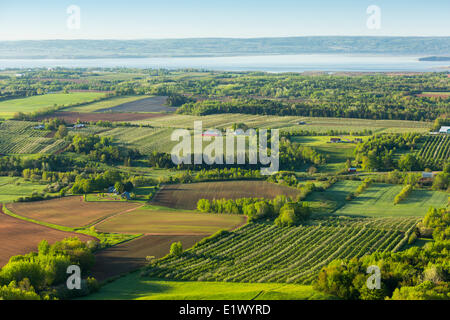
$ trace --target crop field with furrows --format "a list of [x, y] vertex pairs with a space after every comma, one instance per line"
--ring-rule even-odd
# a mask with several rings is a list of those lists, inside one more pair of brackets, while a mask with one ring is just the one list
[[418, 157], [422, 158], [428, 162], [432, 161], [433, 162], [442, 165], [446, 161], [450, 160], [450, 136], [446, 135], [438, 135], [436, 136], [427, 136], [425, 141], [422, 146], [420, 150], [418, 150], [417, 155]]
[[83, 123], [90, 122], [106, 121], [115, 122], [127, 122], [144, 119], [151, 118], [164, 117], [166, 114], [154, 113], [123, 113], [101, 112], [103, 113], [74, 112], [60, 111], [62, 112], [57, 112], [44, 116], [36, 118], [40, 120], [56, 118], [64, 120], [66, 123], [73, 124], [79, 121]]
[[446, 206], [448, 201], [448, 194], [444, 192], [416, 189], [411, 192], [405, 200], [398, 204], [394, 205], [394, 198], [402, 189], [403, 185], [372, 184], [361, 194], [348, 202], [334, 213], [337, 215], [387, 216], [410, 216], [423, 217], [431, 206], [438, 208]]
[[170, 253], [170, 247], [172, 243], [180, 241], [184, 249], [190, 248], [198, 241], [202, 239], [205, 235], [147, 235], [112, 247], [101, 250], [96, 253], [96, 263], [91, 271], [94, 277], [100, 281], [129, 272], [144, 266], [147, 262], [146, 257], [151, 256], [155, 258], [160, 258]]
[[167, 98], [166, 96], [156, 96], [152, 97], [145, 97], [145, 98], [123, 103], [112, 107], [108, 107], [101, 109], [95, 110], [98, 112], [171, 112], [176, 111], [177, 107], [169, 107], [165, 105]]
[[233, 232], [222, 233], [196, 245], [191, 249], [178, 256], [165, 257], [147, 268], [146, 275], [152, 278], [197, 281], [255, 282], [271, 282], [307, 284], [311, 282], [323, 266], [335, 259], [345, 259], [362, 256], [374, 252], [395, 251], [403, 244], [409, 233], [400, 230], [411, 230], [418, 220], [408, 219], [405, 223], [397, 219], [390, 221], [383, 218], [381, 226], [376, 219], [369, 219], [350, 222], [343, 226], [332, 224], [328, 226], [317, 225], [290, 227], [280, 227], [271, 224], [257, 223], [251, 223]]
[[106, 109], [110, 108], [115, 107], [122, 104], [143, 99], [149, 96], [115, 96], [108, 99], [91, 103], [85, 105], [66, 108], [65, 107], [64, 111], [75, 112], [85, 112], [89, 113], [94, 112], [101, 109]]
[[0, 135], [4, 134], [8, 134], [25, 135], [29, 137], [45, 137], [49, 135], [50, 131], [49, 130], [45, 130], [33, 129], [41, 123], [36, 122], [24, 121], [11, 120], [0, 123]]
[[243, 225], [246, 221], [246, 217], [242, 215], [201, 213], [190, 211], [183, 211], [164, 208], [143, 207], [134, 211], [115, 216], [97, 225], [96, 229], [102, 232], [136, 234], [150, 234], [173, 235], [209, 235], [221, 229], [233, 229]]
[[[378, 133], [387, 132], [428, 132], [432, 124], [426, 122], [394, 120], [375, 120], [359, 119], [337, 118], [321, 118], [309, 117], [287, 116], [254, 115], [242, 114], [219, 114], [203, 116], [182, 115], [176, 114], [159, 119], [151, 119], [134, 122], [140, 124], [149, 124], [156, 127], [193, 128], [194, 121], [202, 121], [204, 130], [210, 128], [225, 129], [230, 127], [235, 123], [244, 123], [250, 128], [276, 128], [287, 131], [303, 130], [317, 132], [326, 132], [330, 130], [336, 130], [356, 132], [367, 130], [371, 130]], [[303, 120], [306, 124], [300, 125]]]
[[141, 205], [137, 203], [119, 202], [87, 202], [83, 200], [83, 197], [75, 196], [58, 199], [20, 203], [11, 203], [6, 206], [8, 210], [22, 217], [66, 227], [72, 227], [74, 228], [86, 226], [113, 215], [128, 212], [137, 208]]
[[24, 154], [43, 153], [52, 154], [64, 148], [68, 145], [68, 142], [64, 140], [57, 140], [52, 138], [38, 137], [31, 137], [27, 135], [21, 135], [2, 132], [0, 135], [0, 153], [7, 154]]
[[0, 267], [6, 264], [12, 256], [26, 254], [33, 251], [37, 253], [37, 246], [42, 240], [46, 240], [50, 243], [56, 242], [68, 237], [77, 237], [83, 241], [96, 240], [94, 237], [72, 232], [65, 232], [57, 230], [44, 226], [12, 217], [3, 213], [0, 204]]
[[30, 113], [41, 109], [56, 106], [67, 106], [80, 103], [86, 103], [105, 96], [105, 93], [91, 92], [78, 92], [74, 93], [55, 93], [28, 97], [24, 98], [1, 101], [0, 104], [0, 116], [6, 118], [11, 118], [15, 113], [19, 112]]
[[299, 194], [299, 190], [289, 187], [262, 181], [224, 181], [220, 182], [206, 182], [186, 184], [166, 185], [154, 197], [152, 203], [163, 206], [184, 209], [195, 209], [199, 199], [208, 199], [210, 200], [217, 199], [258, 198], [263, 198], [272, 199], [279, 195], [285, 195], [294, 198]]
[[143, 154], [150, 154], [154, 151], [171, 153], [172, 148], [179, 142], [175, 141], [171, 141], [171, 135], [174, 129], [166, 128], [124, 127], [120, 127], [100, 133], [100, 136], [105, 136], [112, 137], [115, 142], [131, 148], [136, 148]]

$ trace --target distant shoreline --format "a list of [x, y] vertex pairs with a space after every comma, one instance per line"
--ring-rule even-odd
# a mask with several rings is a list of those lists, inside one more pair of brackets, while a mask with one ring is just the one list
[[446, 61], [450, 61], [450, 56], [429, 56], [431, 57], [427, 57], [419, 58], [419, 61], [430, 61], [437, 62]]

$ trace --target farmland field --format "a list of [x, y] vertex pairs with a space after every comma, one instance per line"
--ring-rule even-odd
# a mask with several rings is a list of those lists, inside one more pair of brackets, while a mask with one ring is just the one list
[[78, 120], [82, 122], [96, 122], [102, 120], [102, 121], [123, 122], [127, 122], [144, 119], [151, 118], [163, 117], [165, 114], [151, 113], [113, 113], [109, 112], [97, 113], [89, 112], [67, 112], [56, 112], [51, 114], [51, 115], [39, 117], [39, 120], [55, 118], [63, 119], [65, 122], [73, 124], [77, 122]]
[[11, 202], [18, 199], [19, 197], [30, 196], [34, 191], [39, 193], [44, 190], [46, 186], [42, 184], [39, 184], [27, 181], [21, 178], [15, 177], [0, 177], [0, 203], [4, 203]]
[[305, 199], [309, 202], [314, 202], [320, 204], [322, 208], [321, 212], [325, 213], [329, 213], [334, 211], [343, 206], [347, 203], [345, 199], [350, 192], [354, 192], [361, 182], [357, 181], [353, 181], [345, 180], [336, 182], [333, 186], [326, 190], [322, 192], [313, 192]]
[[12, 217], [4, 214], [0, 207], [0, 241], [1, 245], [0, 258], [0, 266], [6, 264], [11, 256], [29, 253], [32, 251], [37, 251], [37, 247], [40, 242], [45, 239], [50, 243], [61, 240], [68, 237], [77, 237], [83, 241], [92, 240], [96, 240], [95, 238], [88, 236], [76, 233], [59, 231], [54, 229], [37, 224]]
[[205, 236], [202, 235], [148, 235], [96, 252], [96, 262], [92, 270], [92, 273], [96, 279], [101, 280], [120, 275], [120, 274], [132, 271], [145, 265], [147, 256], [152, 256], [156, 258], [160, 258], [168, 254], [172, 243], [180, 241], [184, 249], [187, 249]]
[[98, 112], [165, 112], [171, 112], [176, 111], [177, 107], [169, 107], [164, 105], [168, 97], [162, 96], [153, 96], [155, 97], [150, 97], [123, 103], [112, 107], [108, 107], [101, 109], [95, 110]]
[[105, 93], [89, 92], [78, 92], [76, 93], [70, 93], [66, 94], [62, 93], [57, 93], [34, 96], [25, 98], [1, 101], [0, 104], [0, 117], [6, 118], [10, 118], [17, 112], [21, 112], [28, 113], [36, 111], [43, 108], [52, 107], [55, 105], [60, 106], [88, 102], [98, 98], [104, 97]]
[[97, 101], [92, 103], [80, 106], [65, 108], [64, 111], [73, 112], [83, 112], [90, 113], [95, 112], [101, 109], [107, 109], [126, 103], [139, 100], [148, 97], [146, 96], [119, 96], [115, 97], [112, 97], [101, 101]]
[[134, 300], [280, 300], [284, 299], [291, 300], [316, 300], [333, 299], [332, 296], [316, 291], [310, 286], [294, 284], [254, 283], [201, 282], [199, 281], [167, 281], [155, 279], [148, 279], [139, 277], [139, 273], [133, 273], [102, 287], [99, 292], [82, 299], [93, 300], [113, 300], [117, 299]]
[[115, 142], [130, 147], [138, 149], [142, 153], [147, 155], [154, 151], [163, 152], [170, 152], [172, 149], [178, 142], [169, 140], [173, 130], [169, 128], [158, 128], [120, 127], [100, 133], [100, 136], [107, 136], [113, 138]]
[[438, 166], [442, 167], [444, 162], [450, 158], [450, 137], [446, 135], [439, 135], [435, 136], [428, 136], [424, 139], [426, 139], [421, 148], [417, 153], [418, 157], [422, 158], [428, 162], [432, 162], [437, 164]]
[[69, 144], [65, 141], [51, 138], [47, 138], [50, 132], [45, 130], [37, 130], [33, 128], [38, 124], [36, 122], [16, 121], [6, 121], [0, 124], [0, 153], [7, 154], [23, 154], [44, 153], [51, 154], [61, 150]]
[[405, 200], [394, 206], [394, 197], [402, 190], [403, 186], [399, 185], [373, 184], [360, 195], [335, 212], [336, 215], [350, 215], [373, 216], [410, 216], [423, 217], [426, 213], [430, 206], [439, 208], [447, 205], [448, 194], [444, 192], [424, 190], [417, 189], [412, 191], [410, 195]]
[[242, 215], [200, 213], [188, 211], [171, 210], [166, 208], [145, 207], [110, 218], [101, 223], [96, 225], [96, 229], [102, 232], [141, 234], [181, 235], [209, 235], [221, 229], [232, 229], [238, 227], [246, 222], [246, 217]]
[[272, 199], [281, 194], [291, 197], [295, 197], [300, 190], [263, 181], [224, 181], [222, 182], [206, 182], [187, 184], [168, 185], [163, 187], [155, 196], [153, 200], [153, 204], [175, 208], [186, 209], [195, 209], [199, 199], [231, 199], [255, 197], [267, 198]]
[[256, 223], [249, 224], [235, 231], [221, 234], [197, 246], [178, 257], [171, 256], [159, 260], [156, 265], [147, 267], [146, 275], [151, 278], [163, 278], [177, 280], [204, 281], [247, 282], [270, 282], [308, 284], [314, 279], [321, 267], [335, 259], [360, 257], [371, 252], [397, 250], [408, 230], [416, 224], [418, 218], [386, 218], [372, 219], [366, 219], [346, 220], [342, 223], [334, 221], [327, 225], [308, 225], [282, 228], [272, 224]]
[[7, 208], [17, 215], [27, 218], [57, 225], [76, 228], [92, 224], [103, 218], [113, 215], [133, 210], [140, 206], [138, 203], [116, 202], [84, 202], [83, 197], [75, 196], [57, 199], [32, 202], [7, 204]]
[[[244, 123], [250, 128], [276, 128], [287, 131], [296, 130], [303, 130], [315, 132], [326, 132], [330, 130], [336, 130], [356, 132], [367, 130], [371, 130], [375, 133], [392, 132], [428, 132], [432, 124], [426, 122], [394, 120], [376, 120], [360, 119], [338, 118], [324, 118], [310, 117], [288, 116], [255, 115], [241, 114], [219, 114], [203, 116], [181, 115], [176, 114], [160, 119], [152, 119], [134, 122], [137, 123], [148, 124], [157, 127], [193, 128], [194, 121], [203, 121], [203, 129], [214, 128], [221, 129], [230, 127], [233, 123]], [[307, 122], [305, 125], [297, 125], [301, 121]]]
[[7, 154], [30, 154], [41, 153], [52, 154], [59, 151], [63, 149], [68, 145], [67, 141], [61, 140], [57, 140], [52, 138], [34, 137], [29, 137], [25, 135], [19, 135], [3, 133], [0, 136], [0, 153]]

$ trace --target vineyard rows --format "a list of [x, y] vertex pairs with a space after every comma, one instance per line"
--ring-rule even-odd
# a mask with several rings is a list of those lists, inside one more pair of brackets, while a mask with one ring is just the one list
[[447, 135], [436, 135], [434, 136], [427, 136], [425, 142], [422, 147], [418, 152], [417, 155], [424, 160], [432, 166], [441, 168], [444, 162], [450, 158], [450, 137]]
[[158, 261], [155, 265], [148, 267], [147, 275], [151, 277], [181, 280], [206, 281], [257, 282], [272, 282], [308, 284], [313, 280], [322, 267], [335, 259], [345, 259], [362, 256], [377, 251], [388, 251], [396, 249], [401, 245], [408, 233], [417, 222], [418, 218], [363, 218], [339, 222], [335, 221], [306, 226], [290, 227], [279, 227], [271, 224], [253, 223], [245, 226], [236, 231], [218, 236], [201, 243], [177, 257], [169, 256]]

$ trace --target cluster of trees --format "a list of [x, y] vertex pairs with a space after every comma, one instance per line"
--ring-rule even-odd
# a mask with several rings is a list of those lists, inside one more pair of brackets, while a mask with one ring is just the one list
[[67, 238], [50, 246], [45, 239], [38, 245], [38, 253], [34, 252], [24, 255], [11, 257], [8, 263], [0, 269], [0, 298], [13, 300], [20, 299], [44, 299], [67, 298], [76, 295], [85, 295], [91, 292], [98, 290], [98, 285], [95, 279], [91, 278], [85, 279], [81, 282], [82, 289], [70, 291], [66, 288], [65, 283], [68, 277], [67, 268], [71, 265], [76, 265], [80, 267], [83, 276], [86, 276], [95, 262], [95, 257], [92, 250], [96, 248], [96, 242], [92, 241], [85, 243], [76, 238]]
[[132, 191], [134, 187], [133, 183], [119, 172], [114, 170], [108, 170], [102, 173], [88, 175], [84, 174], [77, 175], [75, 182], [71, 188], [71, 192], [75, 194], [85, 194], [93, 192], [103, 191], [109, 187], [113, 186], [119, 188], [117, 191]]
[[[321, 270], [314, 285], [316, 289], [335, 295], [343, 299], [366, 299], [423, 300], [450, 299], [450, 271], [448, 263], [450, 256], [450, 215], [448, 210], [431, 208], [423, 220], [423, 226], [433, 229], [432, 236], [434, 241], [429, 243], [422, 247], [414, 246], [404, 251], [396, 252], [378, 252], [359, 258], [348, 260], [336, 260]], [[368, 266], [379, 266], [381, 279], [380, 289], [369, 289], [367, 282], [372, 274], [367, 274]]]
[[184, 95], [176, 93], [172, 93], [168, 95], [166, 102], [167, 105], [171, 107], [178, 107], [189, 102], [193, 101], [191, 98], [187, 97]]
[[141, 157], [139, 151], [137, 150], [117, 146], [112, 144], [112, 138], [108, 137], [100, 137], [96, 135], [74, 135], [71, 139], [71, 143], [67, 149], [67, 151], [88, 155], [90, 160], [97, 160], [102, 162], [111, 164], [119, 162], [130, 164], [131, 160]]
[[200, 199], [197, 204], [197, 209], [202, 212], [237, 214], [244, 214], [252, 221], [265, 218], [275, 218], [275, 224], [282, 226], [290, 226], [306, 220], [309, 218], [311, 212], [307, 203], [303, 202], [294, 202], [282, 194], [271, 200], [260, 198], [219, 199], [215, 199], [211, 200], [207, 199]]
[[405, 186], [404, 186], [400, 192], [400, 193], [396, 195], [394, 199], [394, 203], [395, 205], [405, 200], [412, 191], [413, 190], [413, 186], [409, 184]]
[[392, 77], [381, 75], [375, 76], [330, 76], [278, 75], [256, 74], [232, 78], [196, 81], [185, 81], [170, 85], [180, 92], [189, 93], [202, 98], [197, 103], [188, 103], [182, 106], [179, 112], [201, 115], [205, 114], [234, 112], [256, 114], [294, 115], [301, 116], [336, 117], [377, 119], [422, 120], [433, 120], [440, 115], [448, 113], [449, 110], [444, 98], [437, 98], [417, 96], [427, 88], [432, 91], [446, 91], [443, 80], [444, 74], [435, 76], [422, 75], [411, 77]]
[[372, 171], [389, 171], [398, 168], [405, 171], [420, 170], [420, 165], [413, 155], [409, 154], [405, 155], [398, 161], [395, 160], [394, 155], [396, 151], [405, 150], [411, 151], [415, 148], [421, 137], [421, 134], [411, 133], [406, 133], [404, 134], [386, 134], [376, 135], [370, 138], [365, 142], [357, 145], [355, 149], [356, 160], [362, 163], [362, 169]]
[[280, 143], [279, 154], [280, 168], [283, 170], [297, 170], [302, 168], [305, 164], [321, 165], [326, 163], [326, 159], [324, 155], [321, 154], [314, 149], [297, 143], [291, 143], [291, 141], [287, 139], [281, 139]]

